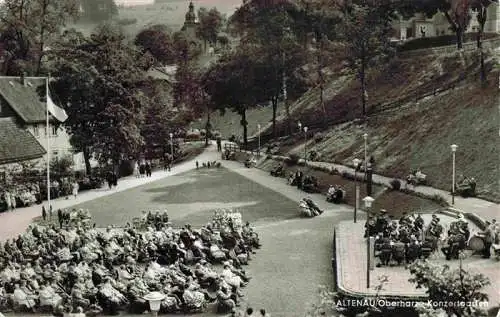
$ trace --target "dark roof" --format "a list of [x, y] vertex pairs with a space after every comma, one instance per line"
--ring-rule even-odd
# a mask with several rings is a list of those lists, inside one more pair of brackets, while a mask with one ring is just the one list
[[33, 123], [44, 122], [46, 119], [46, 104], [40, 100], [41, 98], [37, 91], [40, 86], [44, 87], [46, 78], [36, 77], [26, 77], [25, 80], [26, 85], [23, 85], [19, 77], [0, 77], [0, 94], [7, 102], [22, 120], [26, 123]]
[[40, 158], [47, 152], [45, 150], [33, 135], [16, 123], [15, 118], [11, 117], [9, 118], [0, 118], [0, 164], [5, 164]]

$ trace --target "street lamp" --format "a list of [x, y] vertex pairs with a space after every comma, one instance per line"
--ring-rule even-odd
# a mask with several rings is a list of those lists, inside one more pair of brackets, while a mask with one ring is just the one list
[[302, 124], [299, 120], [298, 122], [298, 127], [299, 133], [302, 132]]
[[355, 193], [355, 197], [354, 216], [354, 223], [358, 222], [357, 221], [357, 212], [359, 201], [359, 190], [357, 176], [357, 170], [360, 163], [360, 160], [356, 158], [353, 161], [354, 169], [354, 173]]
[[260, 159], [261, 145], [261, 125], [259, 124], [257, 125], [258, 131], [258, 156]]
[[451, 144], [452, 156], [452, 205], [454, 205], [455, 189], [455, 182], [456, 184], [455, 177], [455, 172], [456, 168], [455, 167], [455, 156], [458, 146], [454, 144], [452, 146]]
[[307, 135], [308, 127], [304, 127], [303, 130], [304, 128], [304, 136], [305, 140], [304, 149], [304, 161], [306, 164], [307, 160]]
[[159, 292], [151, 292], [144, 297], [145, 300], [149, 302], [150, 309], [153, 315], [154, 316], [158, 316], [158, 311], [160, 310], [161, 302], [165, 299], [165, 295]]
[[[371, 262], [372, 250], [371, 252], [372, 246], [373, 243], [374, 245], [374, 238], [369, 236], [367, 238], [367, 257], [366, 278], [366, 285], [368, 290], [370, 287], [370, 271], [372, 266]], [[368, 216], [372, 205], [372, 204], [374, 200], [372, 197], [368, 196], [363, 199]]]

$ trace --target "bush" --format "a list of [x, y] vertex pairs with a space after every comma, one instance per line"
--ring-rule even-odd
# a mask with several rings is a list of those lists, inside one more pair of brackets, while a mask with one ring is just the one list
[[300, 158], [298, 154], [293, 153], [289, 155], [286, 161], [289, 165], [297, 165], [298, 163]]
[[354, 175], [349, 172], [345, 171], [344, 170], [341, 174], [342, 177], [349, 180], [356, 180], [354, 176]]
[[324, 137], [324, 134], [320, 133], [316, 133], [314, 136], [314, 139], [315, 143], [321, 143], [319, 142], [323, 141]]
[[132, 175], [134, 171], [135, 165], [135, 161], [133, 160], [123, 160], [119, 167], [119, 173], [120, 177], [124, 177]]
[[340, 173], [338, 169], [334, 168], [330, 169], [329, 173], [332, 175], [340, 175]]
[[117, 24], [123, 26], [132, 25], [137, 23], [137, 19], [133, 18], [132, 19], [128, 19], [124, 18], [125, 19], [119, 19], [117, 22]]
[[396, 179], [392, 179], [394, 180], [391, 180], [390, 185], [393, 191], [394, 190], [399, 191], [401, 189], [401, 185], [402, 185], [400, 180]]

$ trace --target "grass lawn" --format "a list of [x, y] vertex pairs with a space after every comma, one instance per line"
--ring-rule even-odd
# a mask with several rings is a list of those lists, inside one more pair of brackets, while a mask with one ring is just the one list
[[189, 223], [196, 227], [206, 224], [212, 218], [214, 210], [228, 208], [237, 208], [242, 214], [245, 221], [253, 222], [264, 219], [273, 220], [297, 218], [296, 203], [274, 192], [224, 168], [219, 169], [206, 169], [194, 171], [165, 178], [159, 181], [100, 198], [73, 207], [77, 209], [87, 209], [91, 212], [93, 221], [100, 227], [112, 225], [123, 225], [142, 215], [141, 210], [167, 210], [174, 226], [182, 226]]

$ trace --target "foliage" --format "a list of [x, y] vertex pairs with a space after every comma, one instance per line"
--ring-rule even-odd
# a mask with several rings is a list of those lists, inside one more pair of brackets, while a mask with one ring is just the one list
[[174, 51], [174, 45], [172, 37], [166, 25], [154, 25], [150, 27], [145, 29], [138, 33], [135, 39], [135, 43], [138, 47], [142, 48], [143, 51], [148, 52], [161, 64], [169, 64], [175, 62], [176, 58], [176, 54]]
[[262, 85], [259, 85], [258, 80], [263, 77], [263, 72], [265, 72], [265, 66], [260, 60], [256, 59], [255, 47], [247, 45], [242, 45], [233, 52], [228, 53], [220, 58], [217, 63], [212, 65], [208, 70], [204, 79], [204, 89], [210, 99], [210, 102], [222, 110], [229, 109], [237, 113], [241, 116], [241, 124], [243, 128], [243, 142], [246, 148], [247, 142], [247, 130], [246, 111], [266, 99], [262, 91]]
[[24, 72], [40, 75], [42, 69], [42, 62], [47, 46], [60, 32], [67, 22], [76, 17], [78, 13], [78, 2], [74, 0], [35, 0], [31, 1], [19, 0], [5, 0], [0, 5], [0, 44], [4, 50], [3, 57], [2, 74], [17, 76]]
[[53, 157], [50, 163], [50, 169], [51, 173], [58, 175], [66, 175], [70, 172], [73, 165], [73, 160], [71, 156], [72, 155], [69, 155], [61, 158]]
[[450, 303], [454, 304], [446, 307], [442, 307], [446, 313], [450, 316], [454, 315], [459, 316], [479, 316], [482, 312], [482, 308], [477, 303], [483, 302], [488, 300], [487, 295], [481, 291], [486, 286], [490, 284], [487, 278], [482, 274], [472, 274], [461, 268], [452, 269], [447, 265], [441, 266], [425, 261], [418, 261], [409, 265], [409, 269], [412, 276], [409, 281], [413, 283], [417, 284], [417, 288], [425, 287], [430, 301], [436, 303]]
[[198, 11], [198, 17], [199, 23], [196, 30], [197, 36], [205, 41], [205, 47], [207, 42], [213, 45], [217, 44], [218, 35], [220, 32], [224, 23], [225, 18], [215, 7], [210, 9], [204, 8], [206, 7], [201, 7]]
[[135, 153], [143, 141], [139, 128], [143, 120], [143, 109], [148, 99], [141, 90], [142, 85], [146, 85], [145, 72], [150, 66], [149, 61], [141, 52], [126, 42], [123, 33], [107, 24], [95, 30], [89, 38], [74, 32], [67, 32], [64, 40], [54, 49], [55, 81], [51, 83], [51, 90], [70, 117], [64, 124], [71, 135], [71, 143], [78, 150], [83, 151], [87, 164], [90, 152], [96, 153], [99, 159], [103, 162], [113, 161], [118, 162], [123, 154], [127, 155]]
[[401, 189], [401, 185], [402, 185], [400, 180], [398, 179], [393, 179], [392, 181], [391, 179], [390, 185], [392, 190], [400, 191], [399, 190]]
[[79, 0], [82, 10], [82, 18], [84, 21], [95, 22], [99, 23], [108, 20], [114, 16], [118, 15], [118, 8], [114, 0]]

